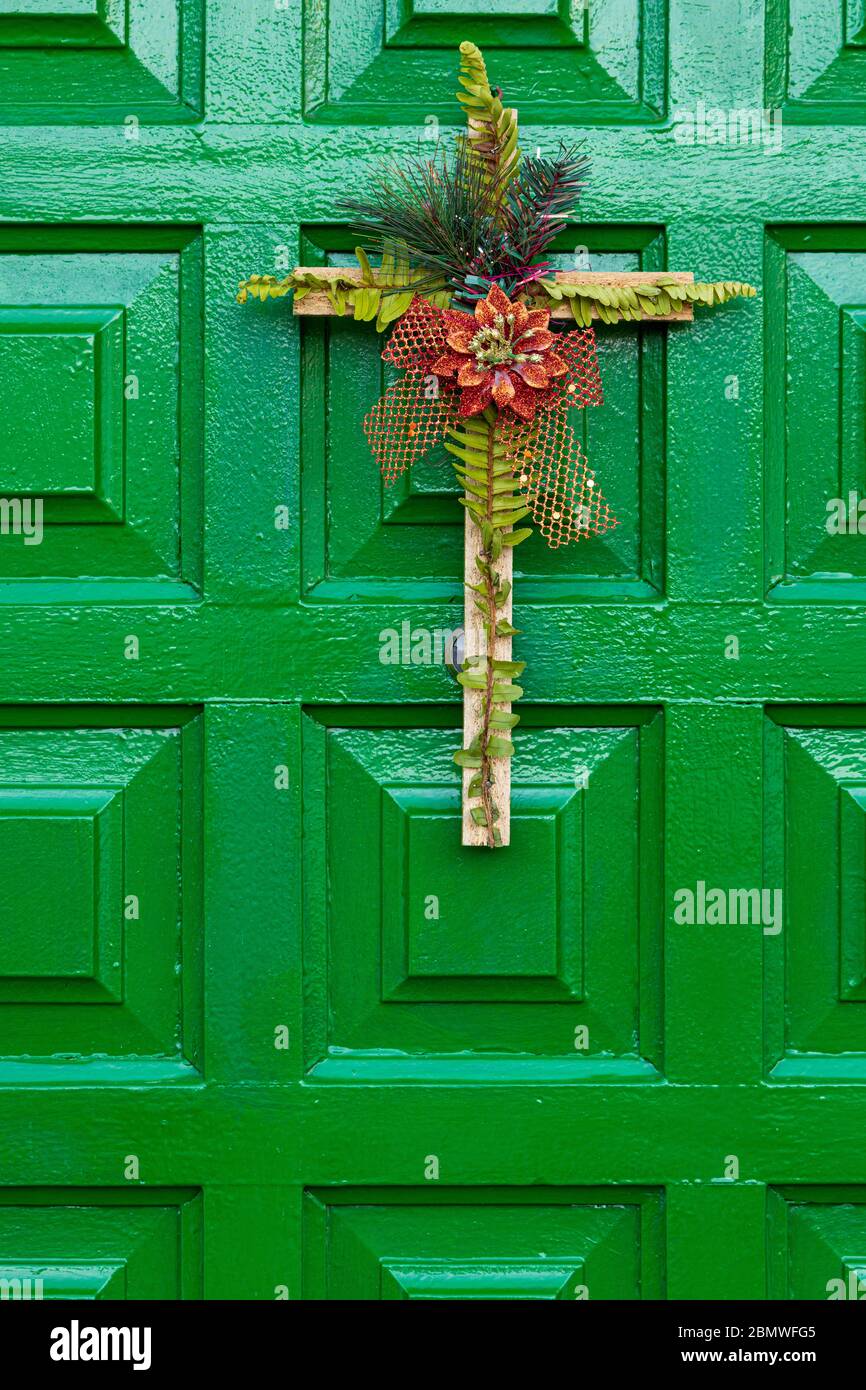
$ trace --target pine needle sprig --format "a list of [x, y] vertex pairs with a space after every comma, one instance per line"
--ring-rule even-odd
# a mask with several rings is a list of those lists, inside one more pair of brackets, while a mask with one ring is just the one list
[[554, 158], [524, 156], [518, 177], [507, 189], [504, 211], [505, 254], [510, 257], [516, 270], [526, 270], [544, 252], [561, 229], [562, 222], [574, 214], [581, 194], [586, 185], [590, 161], [577, 146], [567, 146], [563, 142]]
[[494, 227], [493, 189], [487, 173], [461, 140], [451, 161], [439, 148], [431, 159], [417, 156], [402, 165], [389, 165], [374, 177], [371, 196], [365, 200], [344, 200], [341, 205], [365, 249], [381, 255], [404, 253], [413, 269], [429, 272], [431, 283], [444, 281], [457, 293], [463, 286], [467, 270], [483, 261], [488, 248], [496, 247], [498, 239]]
[[549, 271], [549, 265], [539, 259], [574, 208], [586, 181], [589, 159], [576, 148], [562, 144], [554, 157], [523, 157], [517, 176], [509, 167], [506, 182], [497, 183], [469, 140], [463, 136], [451, 157], [438, 146], [432, 157], [416, 156], [401, 165], [389, 164], [373, 177], [371, 196], [364, 200], [345, 199], [341, 205], [365, 251], [407, 264], [424, 277], [417, 284], [418, 293], [448, 285], [458, 305], [470, 306], [496, 282], [510, 296]]

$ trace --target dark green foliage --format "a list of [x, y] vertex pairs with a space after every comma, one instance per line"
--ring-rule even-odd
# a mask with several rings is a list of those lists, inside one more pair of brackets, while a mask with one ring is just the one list
[[452, 158], [439, 146], [431, 158], [416, 156], [400, 165], [387, 165], [375, 176], [370, 197], [365, 200], [344, 200], [340, 208], [351, 218], [353, 229], [369, 251], [379, 255], [406, 256], [412, 268], [425, 272], [432, 284], [446, 282], [457, 293], [465, 287], [467, 276], [483, 270], [496, 245], [494, 191], [483, 165], [473, 157], [465, 140], [459, 140]]
[[526, 157], [518, 165], [516, 155], [503, 167], [481, 155], [471, 135], [459, 138], [452, 156], [439, 147], [432, 157], [414, 156], [400, 166], [386, 165], [374, 179], [370, 198], [344, 200], [340, 207], [351, 220], [353, 229], [369, 251], [378, 255], [404, 256], [419, 275], [422, 294], [426, 275], [432, 284], [449, 284], [459, 303], [470, 303], [486, 295], [492, 282], [511, 295], [549, 269], [537, 261], [574, 208], [585, 183], [589, 160], [575, 148], [562, 144], [554, 158]]
[[562, 144], [554, 158], [523, 156], [518, 175], [508, 186], [503, 207], [504, 241], [502, 255], [511, 261], [512, 285], [502, 285], [508, 294], [525, 282], [527, 270], [546, 249], [560, 230], [562, 221], [573, 214], [587, 178], [590, 160], [575, 147]]

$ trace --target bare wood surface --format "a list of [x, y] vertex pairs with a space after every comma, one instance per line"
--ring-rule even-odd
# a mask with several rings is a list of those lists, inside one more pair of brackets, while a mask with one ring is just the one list
[[[493, 778], [493, 800], [501, 815], [495, 826], [500, 832], [503, 847], [510, 842], [510, 758], [496, 758], [492, 760]], [[475, 606], [473, 593], [466, 588], [464, 603], [464, 651], [471, 655], [486, 654], [486, 635], [483, 625], [483, 615]], [[463, 768], [462, 844], [472, 846], [487, 845], [487, 831], [485, 826], [475, 824], [471, 816], [471, 805], [481, 805], [479, 798], [469, 799], [466, 790], [475, 771]], [[476, 568], [476, 559], [481, 549], [481, 533], [467, 510], [466, 508], [464, 538], [464, 583], [474, 585], [481, 576]], [[464, 748], [468, 747], [483, 725], [483, 693], [463, 688]], [[505, 545], [495, 567], [500, 580], [511, 582], [513, 573], [513, 547]], [[512, 637], [494, 638], [493, 659], [512, 660]], [[506, 602], [497, 612], [497, 617], [512, 621], [512, 597], [510, 591]], [[492, 708], [510, 712], [511, 702], [495, 704]]]

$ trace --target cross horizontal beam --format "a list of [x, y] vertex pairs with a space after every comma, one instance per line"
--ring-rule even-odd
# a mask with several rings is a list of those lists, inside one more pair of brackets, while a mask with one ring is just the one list
[[[562, 284], [583, 284], [605, 287], [656, 285], [662, 282], [694, 283], [694, 273], [687, 271], [586, 272], [576, 270], [572, 271], [557, 271], [553, 277]], [[298, 316], [320, 317], [334, 315], [334, 310], [326, 293], [312, 291], [301, 299], [293, 298], [294, 313]], [[298, 275], [310, 274], [322, 279], [340, 278], [362, 283], [361, 267], [301, 267], [294, 272]], [[693, 304], [687, 303], [680, 308], [667, 314], [652, 314], [642, 313], [641, 318], [651, 322], [693, 321]], [[567, 300], [551, 306], [551, 319], [572, 319], [571, 310]], [[345, 314], [352, 315], [352, 306], [347, 306]], [[592, 317], [599, 317], [594, 309]]]

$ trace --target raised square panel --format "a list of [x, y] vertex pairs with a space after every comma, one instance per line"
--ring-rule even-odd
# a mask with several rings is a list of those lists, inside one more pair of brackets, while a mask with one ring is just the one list
[[[99, 791], [50, 786], [9, 791], [0, 789], [0, 861], [6, 866], [4, 890], [0, 900], [0, 977], [32, 980], [29, 999], [39, 1001], [39, 981], [77, 980], [77, 997], [120, 1000], [121, 985], [121, 927], [123, 907], [123, 793], [110, 789]], [[88, 981], [92, 989], [81, 988]]]
[[550, 45], [558, 41], [565, 46], [585, 46], [587, 27], [586, 4], [563, 3], [559, 0], [489, 0], [481, 13], [474, 0], [386, 0], [386, 31], [389, 42], [414, 43], [425, 39], [433, 44], [454, 42], [445, 35], [463, 25], [470, 16], [474, 23], [487, 23], [491, 37], [498, 31], [500, 42], [507, 46], [509, 25], [513, 36], [516, 29], [525, 44]]
[[802, 707], [771, 710], [767, 726], [766, 754], [767, 854], [768, 880], [783, 886], [783, 933], [767, 940], [768, 1064], [776, 1078], [862, 1079], [866, 1074], [866, 788], [866, 709], [811, 709]]
[[785, 121], [862, 124], [866, 118], [866, 5], [863, 0], [767, 0], [765, 102], [768, 107], [781, 108]]
[[190, 710], [82, 710], [68, 709], [7, 711], [0, 723], [0, 856], [4, 865], [0, 912], [0, 1079], [68, 1080], [80, 1066], [95, 1080], [105, 1068], [106, 1079], [197, 1075], [201, 1044], [200, 889], [201, 719]]
[[[383, 836], [388, 859], [383, 866], [383, 881], [393, 887], [383, 896], [383, 991], [387, 999], [437, 999], [448, 995], [455, 981], [477, 978], [476, 998], [511, 998], [515, 980], [534, 983], [535, 996], [581, 998], [582, 874], [581, 799], [574, 788], [515, 789], [511, 815], [521, 823], [520, 856], [524, 864], [536, 866], [532, 894], [515, 901], [501, 930], [491, 932], [489, 914], [501, 882], [501, 864], [495, 855], [455, 855], [444, 892], [436, 895], [435, 917], [428, 902], [431, 865], [445, 865], [452, 853], [459, 793], [453, 789], [443, 792], [396, 787], [383, 803]], [[538, 932], [539, 921], [556, 925], [549, 933]]]
[[[303, 559], [305, 591], [319, 599], [379, 597], [399, 590], [399, 595], [462, 600], [463, 523], [457, 483], [444, 446], [436, 446], [393, 486], [385, 487], [360, 427], [366, 414], [393, 377], [380, 359], [385, 340], [372, 326], [324, 318], [302, 320], [302, 457]], [[606, 535], [553, 551], [535, 534], [515, 552], [515, 577], [521, 604], [591, 596], [654, 597], [664, 586], [664, 335], [656, 328], [620, 324], [613, 329], [599, 327], [599, 356], [606, 405], [576, 412], [575, 429], [620, 525]], [[579, 227], [563, 232], [549, 258], [559, 269], [646, 270], [663, 268], [665, 252], [663, 235], [652, 227]], [[322, 229], [303, 237], [301, 252], [304, 264], [341, 264], [351, 260], [351, 239], [344, 231]]]
[[544, 1258], [515, 1259], [443, 1260], [439, 1261], [419, 1259], [399, 1262], [381, 1262], [381, 1298], [385, 1300], [561, 1300], [579, 1298], [585, 1288], [584, 1260], [580, 1259], [557, 1263]]
[[0, 1298], [13, 1301], [48, 1300], [79, 1300], [88, 1301], [126, 1299], [126, 1266], [124, 1261], [95, 1264], [91, 1262], [67, 1260], [54, 1263], [31, 1263], [0, 1265]]
[[866, 47], [866, 0], [844, 0], [845, 40], [847, 47], [860, 48]]
[[13, 1301], [58, 1300], [176, 1300], [202, 1298], [202, 1224], [201, 1197], [195, 1190], [150, 1188], [146, 1190], [13, 1188], [0, 1188], [0, 1299]]
[[59, 583], [74, 584], [76, 601], [86, 598], [194, 598], [200, 589], [201, 495], [201, 338], [202, 244], [198, 233], [174, 229], [26, 229], [0, 228], [0, 394], [16, 403], [16, 427], [0, 440], [0, 496], [7, 507], [18, 506], [25, 524], [5, 523], [0, 551], [0, 601], [56, 596]]
[[[304, 728], [308, 886], [305, 960], [307, 972], [306, 1060], [316, 1076], [375, 1075], [393, 1079], [456, 1063], [468, 1073], [501, 1055], [569, 1076], [653, 1076], [659, 1059], [659, 999], [661, 716], [653, 709], [596, 711], [588, 717], [525, 711], [512, 786], [512, 838], [507, 858], [460, 846], [460, 787], [452, 757], [455, 735], [447, 711], [408, 714], [346, 709], [310, 712]], [[502, 909], [502, 873], [512, 887]]]
[[768, 1189], [768, 1298], [777, 1300], [862, 1301], [866, 1296], [866, 1190], [862, 1187], [800, 1187], [793, 1186]]
[[455, 122], [455, 105], [442, 97], [454, 87], [458, 45], [471, 27], [472, 39], [486, 51], [491, 76], [526, 122], [642, 122], [659, 120], [665, 112], [666, 28], [664, 7], [651, 0], [606, 0], [606, 4], [588, 4], [580, 0], [509, 0], [480, 7], [465, 0], [341, 0], [304, 0], [304, 93], [306, 117], [324, 121], [374, 123], [410, 123], [429, 130], [431, 120]]
[[122, 127], [131, 117], [140, 123], [194, 120], [201, 118], [204, 0], [70, 0], [0, 0], [0, 123], [77, 123], [112, 122]]
[[657, 1190], [634, 1188], [535, 1189], [530, 1192], [518, 1189], [450, 1189], [429, 1193], [403, 1189], [316, 1189], [305, 1194], [303, 1297], [307, 1300], [571, 1300], [663, 1298], [662, 1201]]
[[766, 522], [769, 596], [774, 600], [866, 600], [866, 492], [863, 475], [863, 443], [866, 436], [866, 227], [829, 227], [775, 228], [767, 239], [765, 287], [767, 322], [774, 327], [767, 336]]
[[[118, 520], [122, 516], [124, 397], [124, 311], [110, 308], [85, 311], [63, 307], [46, 309], [35, 306], [27, 310], [0, 308], [0, 380], [6, 398], [16, 401], [16, 428], [0, 438], [0, 476], [5, 495], [40, 496], [44, 500], [64, 493], [90, 499], [90, 506], [76, 509], [80, 520]], [[46, 415], [45, 400], [51, 403], [50, 415]]]

